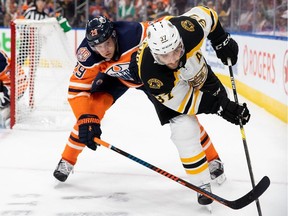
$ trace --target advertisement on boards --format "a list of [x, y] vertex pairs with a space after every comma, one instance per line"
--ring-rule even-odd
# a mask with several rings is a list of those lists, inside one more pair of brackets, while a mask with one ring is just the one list
[[[237, 35], [231, 35], [237, 42], [239, 46], [239, 52], [237, 64], [233, 66], [233, 71], [234, 77], [237, 82], [238, 92], [278, 117], [287, 123], [288, 81], [288, 49], [287, 40], [280, 40], [262, 37], [258, 37]], [[229, 69], [217, 58], [216, 54], [211, 45], [209, 40], [206, 40], [203, 49], [204, 55], [208, 63], [216, 73], [220, 75], [220, 77], [226, 77], [229, 81]]]
[[[233, 66], [233, 71], [234, 77], [237, 82], [237, 89], [239, 93], [261, 106], [287, 123], [288, 81], [288, 46], [287, 40], [281, 40], [263, 37], [240, 35], [232, 35], [239, 45], [239, 52], [237, 64]], [[229, 70], [217, 57], [208, 39], [203, 44], [202, 50], [207, 62], [216, 74], [220, 75], [220, 78], [225, 78], [226, 82], [222, 82], [229, 87]], [[67, 33], [68, 42], [75, 51], [85, 36], [85, 30], [77, 30], [73, 29]], [[0, 48], [10, 55], [11, 43], [10, 28], [0, 28]]]

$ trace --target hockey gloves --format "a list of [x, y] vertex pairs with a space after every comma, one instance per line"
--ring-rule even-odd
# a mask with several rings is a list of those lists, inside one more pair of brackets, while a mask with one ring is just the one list
[[211, 40], [212, 46], [214, 49], [218, 58], [224, 63], [222, 64], [228, 65], [227, 60], [227, 58], [230, 58], [233, 66], [234, 65], [237, 63], [238, 57], [238, 51], [239, 51], [237, 42], [233, 39], [231, 38], [229, 33], [226, 33], [224, 34], [215, 40]]
[[8, 87], [4, 86], [2, 82], [0, 80], [0, 108], [2, 108], [2, 109], [9, 105], [10, 103], [10, 89]]
[[220, 105], [219, 109], [218, 114], [228, 121], [236, 125], [239, 125], [239, 119], [241, 119], [243, 125], [244, 125], [248, 122], [250, 118], [250, 114], [246, 104], [245, 102], [243, 105], [241, 105], [229, 100], [227, 97], [224, 97], [220, 99]]
[[100, 137], [102, 133], [100, 126], [100, 120], [98, 117], [98, 116], [90, 114], [84, 114], [80, 116], [77, 122], [79, 130], [79, 139], [81, 143], [83, 143], [89, 148], [95, 151], [97, 147], [98, 144], [94, 142], [94, 137], [100, 138]]

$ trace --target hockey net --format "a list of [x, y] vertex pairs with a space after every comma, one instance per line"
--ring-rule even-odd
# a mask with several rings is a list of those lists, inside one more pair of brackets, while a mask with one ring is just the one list
[[53, 130], [63, 130], [70, 129], [73, 125], [74, 117], [67, 100], [67, 95], [70, 75], [72, 74], [75, 63], [75, 59], [74, 52], [69, 43], [67, 37], [59, 25], [55, 18], [50, 18], [44, 20], [38, 21], [21, 19], [17, 19], [11, 22], [11, 102], [10, 127], [20, 129]]

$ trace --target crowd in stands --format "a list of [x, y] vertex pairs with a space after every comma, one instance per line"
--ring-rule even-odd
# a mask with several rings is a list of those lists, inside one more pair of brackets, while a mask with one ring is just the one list
[[[55, 16], [56, 13], [61, 13], [69, 22], [72, 27], [77, 28], [84, 28], [88, 19], [97, 15], [104, 15], [113, 20], [121, 20], [136, 21], [151, 20], [166, 15], [178, 15], [183, 13], [196, 5], [205, 5], [216, 10], [225, 28], [232, 32], [245, 32], [269, 34], [271, 35], [275, 32], [279, 35], [288, 36], [288, 7], [287, 0], [249, 0], [245, 1], [237, 0], [96, 0], [92, 1], [80, 0], [76, 1], [72, 0], [46, 0], [46, 12], [51, 16]], [[33, 4], [33, 0], [28, 0], [24, 1], [18, 0], [0, 0], [0, 26], [8, 27], [12, 19], [18, 18]]]

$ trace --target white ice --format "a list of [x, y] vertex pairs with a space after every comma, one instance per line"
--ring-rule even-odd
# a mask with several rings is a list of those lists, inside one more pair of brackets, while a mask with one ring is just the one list
[[[233, 210], [216, 202], [212, 203], [212, 213], [208, 212], [206, 208], [197, 204], [195, 192], [105, 147], [99, 147], [96, 152], [86, 148], [79, 157], [73, 173], [65, 183], [60, 183], [55, 180], [52, 174], [60, 158], [70, 131], [41, 131], [0, 129], [0, 216], [30, 215], [35, 216], [204, 216], [258, 216], [255, 202], [239, 210]], [[162, 169], [186, 180], [186, 175], [179, 160], [176, 148], [170, 140], [170, 125], [160, 126], [152, 105], [143, 93], [136, 90], [129, 90], [106, 114], [105, 120], [102, 122], [103, 140]], [[268, 176], [271, 181], [271, 185], [259, 199], [263, 216], [287, 216], [287, 125], [246, 99], [239, 97], [240, 102], [247, 102], [252, 116], [250, 122], [244, 127], [254, 175], [257, 184], [263, 176]], [[228, 123], [220, 117], [213, 115], [200, 115], [199, 119], [208, 132], [224, 163], [227, 180], [223, 185], [212, 184], [213, 193], [228, 200], [235, 200], [247, 193], [252, 188], [250, 179], [242, 140], [239, 127]]]

